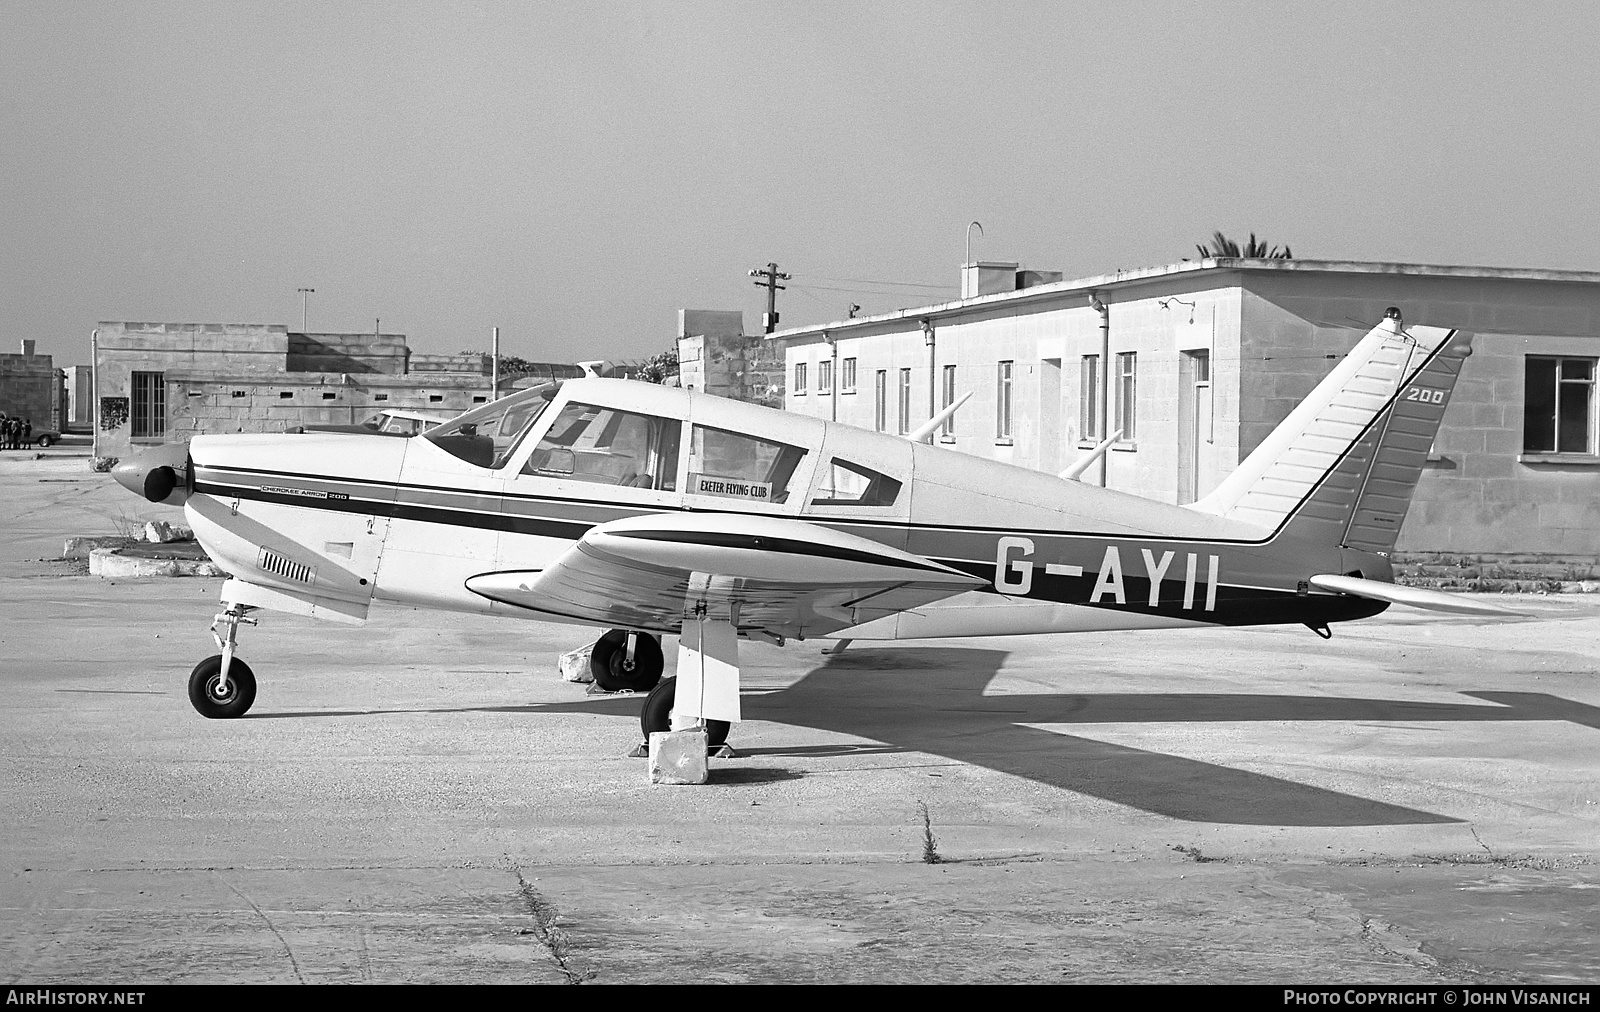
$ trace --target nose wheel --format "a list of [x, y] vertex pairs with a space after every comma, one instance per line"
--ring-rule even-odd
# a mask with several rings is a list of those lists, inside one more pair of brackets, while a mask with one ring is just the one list
[[211, 631], [221, 653], [202, 660], [192, 671], [189, 679], [188, 692], [191, 703], [202, 716], [213, 719], [228, 719], [242, 716], [249, 710], [256, 696], [256, 684], [252, 670], [246, 663], [234, 657], [238, 627], [241, 623], [255, 625], [257, 620], [247, 616], [250, 606], [233, 604], [214, 617]]
[[223, 655], [214, 655], [201, 661], [192, 671], [188, 686], [189, 698], [196, 711], [210, 719], [227, 719], [241, 716], [249, 710], [256, 696], [256, 685], [252, 669], [242, 660], [232, 659], [226, 679], [222, 675]]

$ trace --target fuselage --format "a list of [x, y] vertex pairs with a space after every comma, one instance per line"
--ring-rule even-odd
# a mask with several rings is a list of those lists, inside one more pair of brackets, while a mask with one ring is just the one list
[[[193, 487], [185, 506], [198, 540], [226, 570], [246, 582], [363, 615], [370, 601], [535, 618], [550, 616], [475, 594], [466, 583], [485, 573], [544, 570], [598, 523], [652, 513], [746, 514], [787, 518], [842, 531], [961, 570], [986, 582], [982, 589], [833, 634], [884, 639], [1162, 627], [1300, 622], [1316, 625], [1375, 614], [1384, 604], [1310, 590], [1304, 582], [1314, 573], [1358, 573], [1372, 580], [1391, 578], [1386, 559], [1257, 527], [875, 432], [686, 391], [623, 381], [569, 380], [548, 402], [523, 393], [477, 410], [425, 436], [404, 439], [347, 433], [197, 437], [190, 446]], [[786, 560], [774, 551], [770, 564], [780, 572]]]

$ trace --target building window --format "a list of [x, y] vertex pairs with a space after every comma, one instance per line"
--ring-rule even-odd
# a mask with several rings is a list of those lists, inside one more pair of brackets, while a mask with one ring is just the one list
[[[945, 365], [942, 372], [942, 398], [941, 409], [947, 408], [954, 402], [956, 395], [956, 365]], [[954, 421], [954, 414], [944, 420], [941, 426], [941, 438], [953, 441], [955, 436]]]
[[280, 399], [293, 399], [293, 391], [281, 391], [279, 395]]
[[1014, 366], [1014, 361], [1002, 361], [998, 363], [996, 399], [997, 410], [996, 423], [996, 436], [998, 440], [1011, 441], [1013, 433], [1013, 415], [1012, 386]]
[[910, 432], [911, 402], [911, 368], [902, 368], [899, 372], [898, 427], [898, 433], [903, 435]]
[[1596, 367], [1596, 358], [1528, 356], [1526, 360], [1524, 420], [1524, 451], [1532, 453], [1562, 453], [1593, 454], [1597, 453], [1595, 416], [1596, 402], [1594, 394]]
[[796, 396], [807, 394], [807, 373], [808, 367], [807, 363], [801, 362], [795, 364], [793, 392]]
[[853, 394], [856, 390], [857, 359], [853, 357], [842, 359], [840, 377], [840, 393]]
[[136, 372], [131, 373], [132, 397], [131, 435], [135, 438], [159, 438], [165, 435], [166, 413], [164, 399], [164, 374], [159, 372]]
[[1135, 411], [1136, 405], [1136, 352], [1125, 352], [1117, 354], [1116, 367], [1115, 428], [1121, 431], [1120, 440], [1131, 441], [1136, 437]]
[[1097, 441], [1103, 438], [1099, 424], [1100, 415], [1099, 408], [1100, 389], [1099, 368], [1099, 355], [1082, 356], [1080, 373], [1081, 379], [1079, 430], [1082, 439]]
[[242, 390], [235, 390], [231, 392], [231, 397], [236, 398], [241, 398], [245, 396], [246, 392]]
[[440, 403], [443, 399], [442, 395], [429, 395], [428, 399], [430, 403]]
[[818, 363], [817, 377], [818, 381], [816, 393], [821, 394], [828, 394], [832, 392], [833, 365], [832, 361], [822, 361]]
[[333, 392], [325, 392], [321, 395], [323, 400], [333, 400], [337, 398], [337, 394]]
[[875, 401], [874, 412], [875, 430], [879, 432], [886, 431], [887, 417], [887, 370], [877, 370], [875, 376]]
[[374, 400], [380, 402], [387, 401], [390, 396], [386, 393], [379, 393], [374, 395]]

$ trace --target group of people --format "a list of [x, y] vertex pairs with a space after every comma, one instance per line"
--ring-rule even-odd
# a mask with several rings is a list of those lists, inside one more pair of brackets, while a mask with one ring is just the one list
[[33, 441], [33, 428], [30, 419], [25, 419], [19, 416], [12, 416], [0, 411], [0, 449], [31, 449]]

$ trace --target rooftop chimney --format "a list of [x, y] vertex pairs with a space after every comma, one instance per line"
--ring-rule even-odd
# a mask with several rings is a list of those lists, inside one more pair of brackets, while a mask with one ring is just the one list
[[24, 339], [20, 341], [21, 347], [21, 355], [29, 357], [35, 355], [35, 348], [36, 344], [35, 340], [28, 339]]

